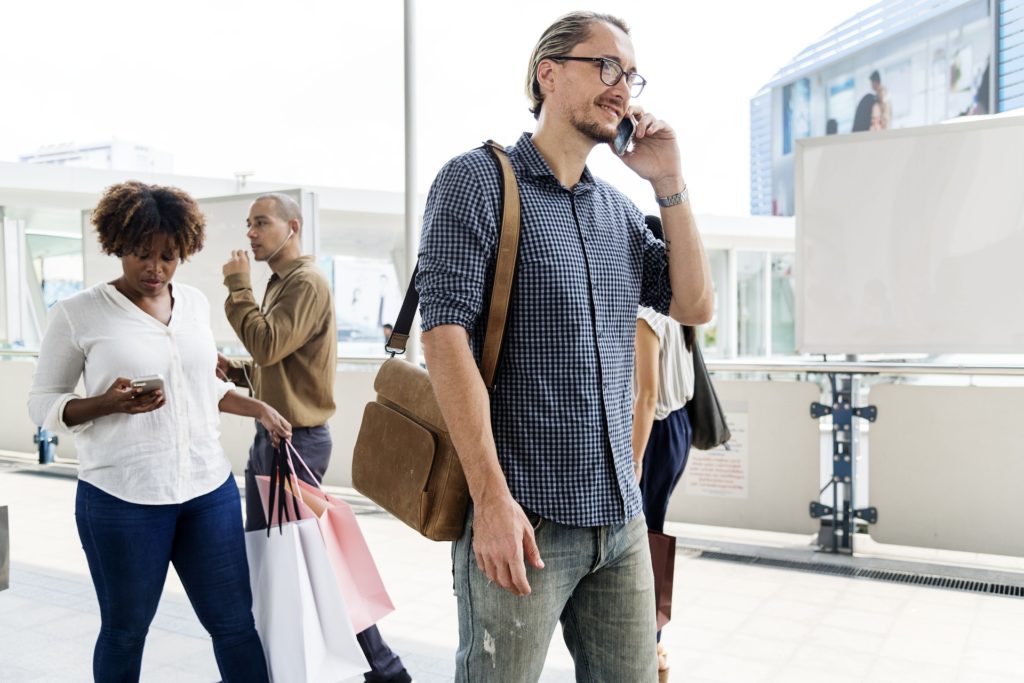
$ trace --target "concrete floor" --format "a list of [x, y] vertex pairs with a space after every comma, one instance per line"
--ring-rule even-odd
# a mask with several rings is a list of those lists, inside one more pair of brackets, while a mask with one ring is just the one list
[[[674, 617], [663, 633], [672, 666], [671, 680], [698, 683], [710, 681], [851, 682], [1024, 682], [1024, 600], [708, 560], [684, 548], [677, 558]], [[9, 505], [11, 534], [11, 587], [0, 593], [0, 679], [1, 683], [91, 681], [91, 653], [99, 622], [97, 605], [74, 524], [73, 506], [76, 482], [72, 477], [41, 473], [29, 463], [0, 459], [0, 505]], [[451, 681], [457, 636], [455, 601], [452, 595], [449, 544], [426, 541], [400, 523], [355, 499], [361, 524], [397, 609], [379, 624], [385, 639], [401, 655], [417, 683]], [[148, 682], [218, 681], [209, 639], [195, 617], [172, 571], [147, 642], [142, 679]], [[573, 681], [571, 659], [557, 634], [550, 649], [542, 682]]]

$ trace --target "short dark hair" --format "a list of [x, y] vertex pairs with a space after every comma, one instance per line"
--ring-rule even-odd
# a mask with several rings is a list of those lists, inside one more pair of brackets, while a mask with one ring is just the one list
[[300, 229], [303, 223], [301, 208], [297, 201], [292, 197], [284, 193], [273, 192], [260, 195], [254, 199], [253, 204], [263, 200], [268, 200], [274, 202], [276, 216], [287, 223], [293, 220], [298, 220]]
[[542, 60], [569, 53], [574, 47], [590, 38], [592, 25], [597, 22], [603, 22], [618, 28], [628, 36], [631, 30], [623, 20], [608, 14], [586, 11], [576, 11], [562, 16], [546, 29], [535, 46], [531, 55], [526, 82], [526, 94], [531, 103], [530, 112], [538, 119], [543, 102], [543, 97], [537, 77], [537, 69]]
[[138, 181], [127, 181], [107, 188], [92, 214], [91, 221], [96, 227], [102, 251], [107, 254], [119, 256], [136, 253], [145, 248], [156, 234], [166, 235], [174, 242], [181, 262], [202, 249], [205, 235], [205, 218], [196, 201], [184, 191], [175, 187], [144, 184]]
[[878, 70], [874, 70], [870, 75], [869, 78], [871, 82], [878, 84], [881, 82], [880, 74]]

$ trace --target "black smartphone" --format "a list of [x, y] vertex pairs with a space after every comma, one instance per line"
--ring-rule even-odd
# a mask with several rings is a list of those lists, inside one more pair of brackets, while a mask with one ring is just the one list
[[618, 126], [616, 136], [613, 145], [615, 151], [618, 156], [623, 156], [630, 148], [635, 131], [635, 123], [631, 115], [627, 115], [622, 120]]

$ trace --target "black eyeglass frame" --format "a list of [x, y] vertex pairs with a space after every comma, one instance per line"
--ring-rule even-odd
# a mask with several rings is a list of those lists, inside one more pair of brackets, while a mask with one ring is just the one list
[[[610, 87], [615, 86], [623, 77], [627, 77], [627, 83], [630, 89], [630, 96], [634, 98], [639, 97], [647, 83], [646, 79], [635, 71], [631, 72], [626, 72], [622, 65], [613, 59], [602, 57], [583, 57], [561, 55], [547, 58], [557, 62], [567, 61], [588, 62], [601, 64], [600, 74], [601, 82]], [[608, 82], [605, 78], [605, 69], [610, 67], [618, 71], [618, 76]]]

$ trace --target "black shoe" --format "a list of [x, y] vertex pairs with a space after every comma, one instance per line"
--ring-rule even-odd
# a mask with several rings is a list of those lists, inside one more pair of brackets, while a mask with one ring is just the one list
[[383, 677], [379, 674], [372, 672], [367, 672], [364, 676], [365, 683], [412, 683], [412, 679], [406, 670], [402, 669], [399, 673], [389, 677]]

